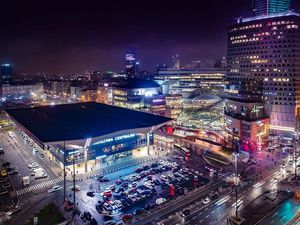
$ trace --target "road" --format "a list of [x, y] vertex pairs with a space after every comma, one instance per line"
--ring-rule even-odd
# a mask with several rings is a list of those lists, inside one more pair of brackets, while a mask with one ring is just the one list
[[[203, 204], [199, 203], [189, 208], [191, 212], [191, 214], [183, 219], [178, 213], [171, 218], [163, 221], [164, 223], [169, 225], [174, 224], [201, 224], [205, 225], [209, 224], [214, 225], [218, 225], [227, 224], [227, 219], [230, 215], [234, 215], [235, 211], [235, 190], [232, 193], [213, 202], [207, 205], [203, 206]], [[255, 182], [251, 182], [245, 185], [238, 190], [238, 200], [239, 210], [240, 210], [254, 199], [263, 194], [266, 190], [275, 189], [277, 188], [277, 182], [273, 182], [275, 177], [279, 180], [282, 178], [279, 172], [279, 165], [275, 170], [269, 171], [259, 180]], [[161, 215], [166, 214], [164, 217], [165, 218], [169, 217], [168, 213], [161, 212]]]
[[268, 225], [286, 224], [298, 213], [300, 213], [300, 207], [299, 202], [297, 202], [294, 200], [289, 200], [285, 202], [280, 206], [280, 207], [269, 215], [259, 223], [257, 224], [259, 225], [270, 224]]

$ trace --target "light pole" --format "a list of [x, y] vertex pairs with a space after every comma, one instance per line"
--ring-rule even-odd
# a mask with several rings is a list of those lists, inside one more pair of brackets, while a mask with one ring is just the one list
[[295, 169], [294, 167], [295, 171], [294, 169], [295, 181], [297, 178], [297, 161], [298, 155], [297, 157], [298, 149], [298, 141], [299, 141], [297, 137], [297, 135], [295, 132], [295, 144], [293, 153], [295, 154], [293, 154], [294, 160], [294, 165]]
[[66, 157], [65, 140], [63, 145], [64, 147], [64, 149], [63, 154], [64, 152], [63, 161], [63, 165], [64, 163], [63, 169], [64, 183], [64, 203], [66, 200], [66, 167], [65, 169], [66, 165]]
[[75, 197], [75, 175], [76, 177], [75, 172], [75, 158], [74, 149], [73, 152], [73, 206], [74, 204], [73, 211], [73, 217], [72, 217], [74, 220], [75, 214], [76, 205], [75, 202], [76, 198]]
[[238, 153], [236, 149], [236, 152], [234, 154], [235, 172], [235, 178], [234, 182], [235, 186], [235, 214], [237, 220], [238, 218], [238, 186], [239, 182], [238, 177], [238, 170], [237, 165], [238, 167], [237, 159]]

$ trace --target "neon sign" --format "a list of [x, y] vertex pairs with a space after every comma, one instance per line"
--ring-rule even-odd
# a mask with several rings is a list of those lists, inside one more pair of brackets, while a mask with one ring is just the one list
[[132, 134], [128, 134], [114, 137], [115, 138], [110, 138], [104, 139], [94, 143], [93, 145], [102, 144], [103, 144], [115, 141], [119, 141], [125, 139], [132, 138], [136, 136], [133, 132]]

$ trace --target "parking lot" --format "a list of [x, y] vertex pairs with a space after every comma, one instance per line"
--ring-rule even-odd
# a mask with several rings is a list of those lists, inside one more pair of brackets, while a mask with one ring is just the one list
[[118, 221], [118, 223], [129, 222], [135, 217], [141, 217], [148, 212], [156, 209], [158, 205], [161, 205], [173, 198], [184, 194], [197, 187], [205, 185], [210, 181], [196, 170], [190, 169], [179, 163], [166, 160], [161, 160], [138, 167], [131, 168], [131, 171], [127, 170], [127, 175], [121, 175], [105, 177], [106, 176], [100, 176], [93, 178], [91, 184], [77, 192], [77, 196], [84, 205], [95, 206], [88, 212], [82, 212], [81, 218], [85, 221], [94, 221], [89, 223], [95, 223], [94, 218], [98, 221], [104, 220], [106, 224], [114, 224]]

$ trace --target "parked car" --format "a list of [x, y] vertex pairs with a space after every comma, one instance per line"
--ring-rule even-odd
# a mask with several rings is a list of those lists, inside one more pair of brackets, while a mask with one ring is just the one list
[[95, 192], [93, 191], [89, 191], [88, 193], [87, 191], [87, 196], [92, 197], [93, 197], [95, 196]]
[[160, 205], [166, 202], [166, 199], [164, 198], [160, 198], [156, 199], [155, 203], [158, 205]]
[[122, 216], [122, 220], [125, 222], [128, 222], [132, 220], [133, 218], [132, 214], [125, 214]]
[[113, 220], [107, 220], [109, 221], [105, 221], [104, 224], [105, 225], [114, 225], [117, 223]]
[[144, 209], [142, 208], [138, 209], [137, 208], [134, 212], [134, 215], [139, 215], [143, 213], [144, 211]]
[[103, 178], [99, 178], [98, 181], [101, 182], [108, 182], [110, 180], [106, 177], [101, 177]]
[[7, 167], [11, 165], [11, 163], [10, 162], [6, 162], [2, 164], [2, 167]]

